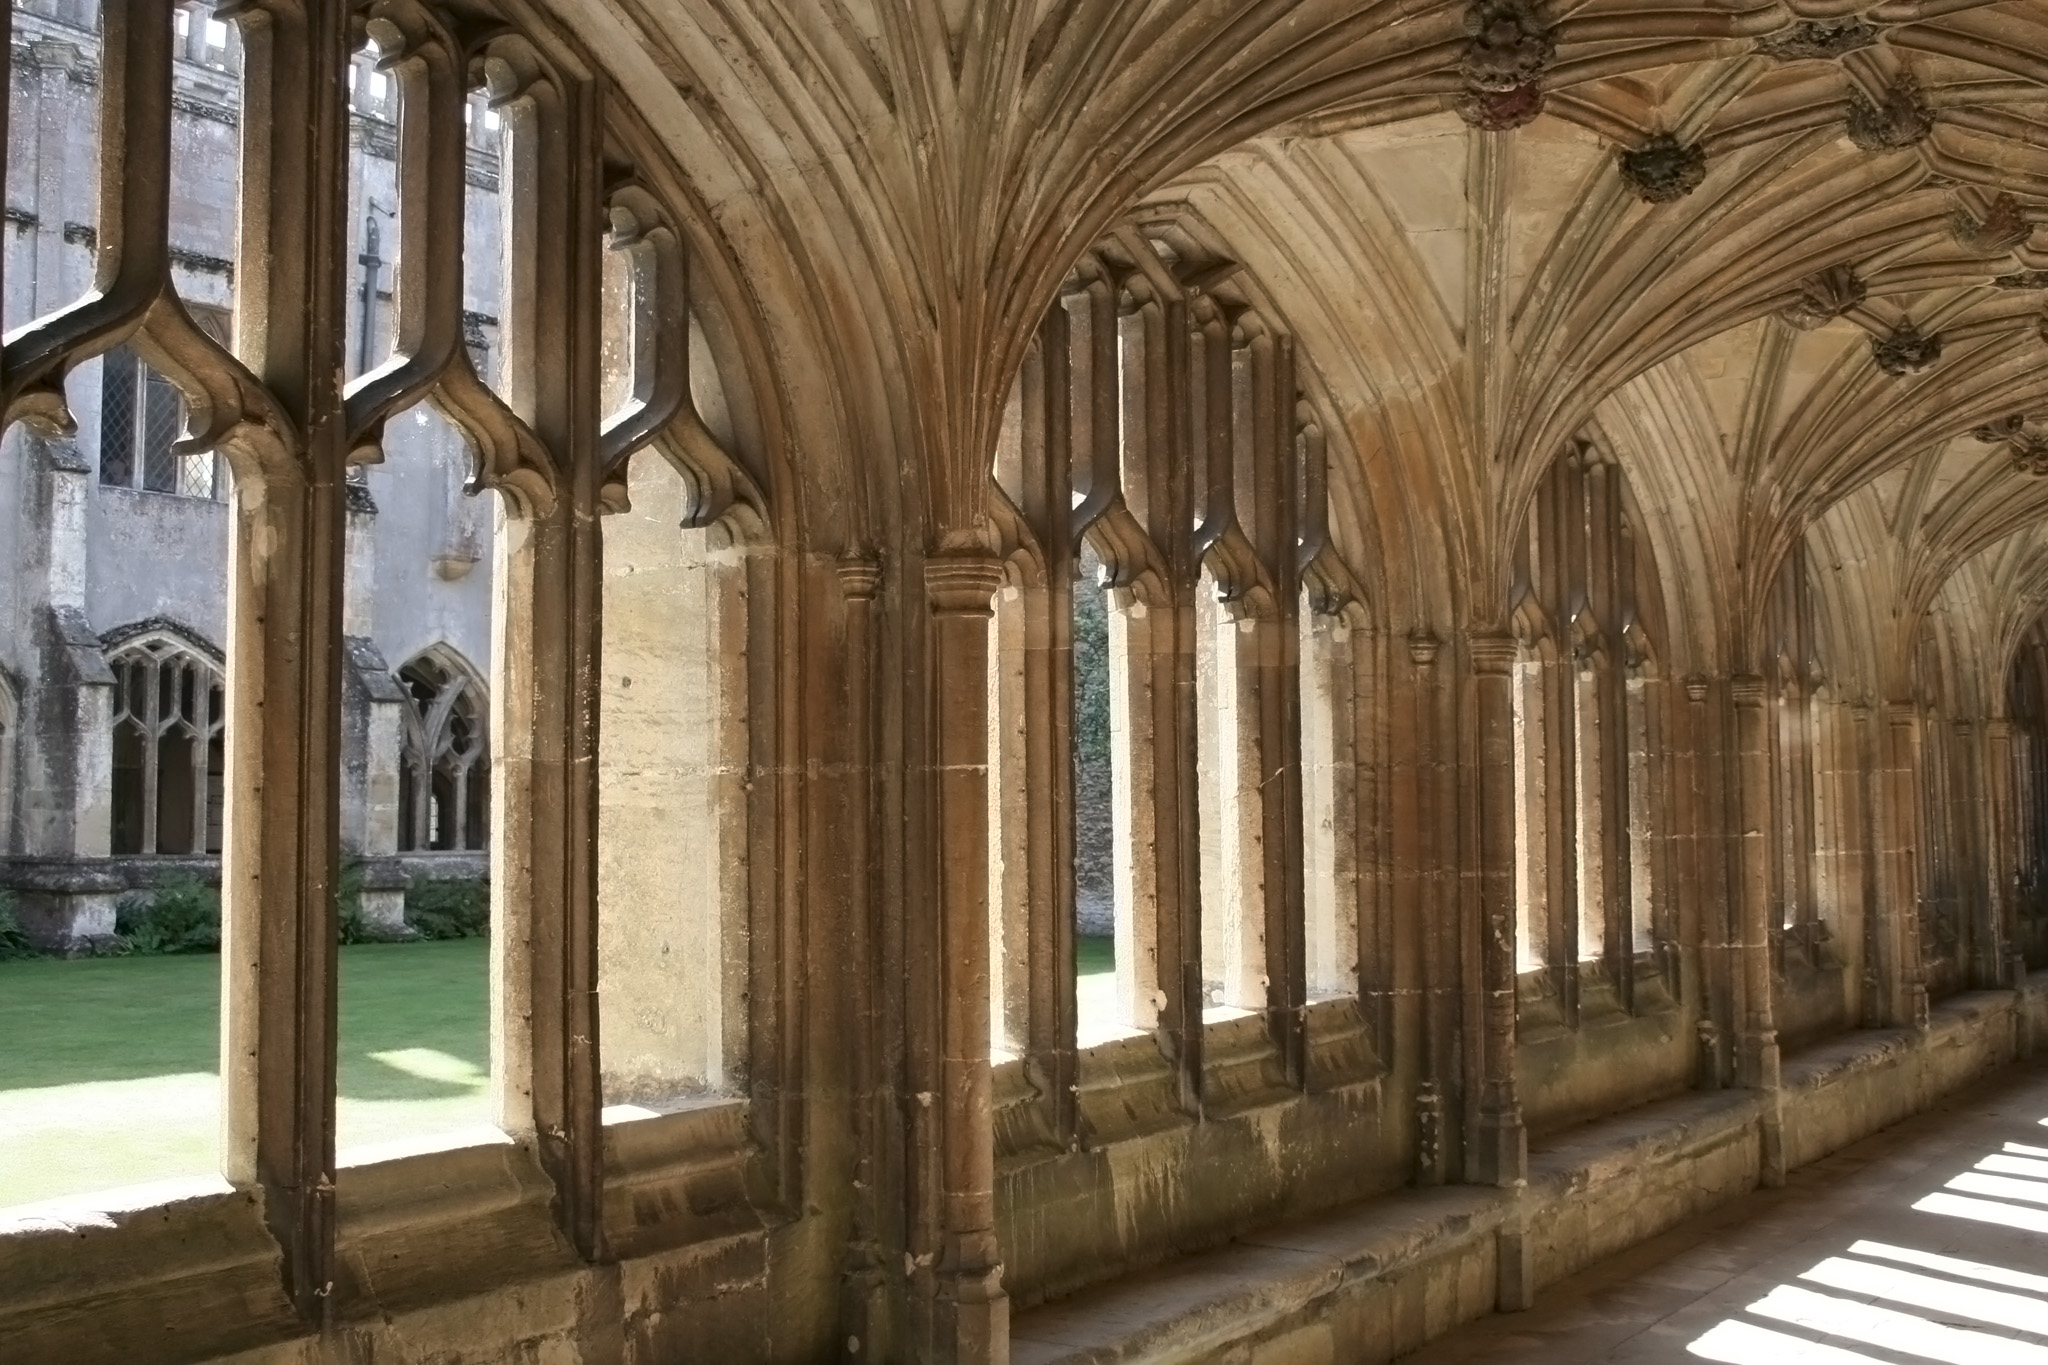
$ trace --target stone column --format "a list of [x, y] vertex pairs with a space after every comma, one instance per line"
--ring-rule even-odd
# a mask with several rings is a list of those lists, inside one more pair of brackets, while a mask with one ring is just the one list
[[989, 1047], [987, 724], [987, 648], [991, 598], [1002, 577], [993, 558], [955, 555], [927, 559], [924, 576], [929, 613], [928, 649], [935, 696], [935, 874], [939, 935], [939, 1173], [941, 1202], [937, 1334], [939, 1359], [949, 1362], [999, 1362], [1007, 1358], [1008, 1306], [1002, 1287], [995, 1228], [993, 1094]]
[[1766, 1093], [1766, 1109], [1763, 1121], [1762, 1182], [1768, 1186], [1782, 1185], [1785, 1173], [1780, 1120], [1780, 1055], [1774, 1024], [1772, 994], [1770, 823], [1772, 815], [1768, 700], [1764, 680], [1758, 675], [1739, 675], [1731, 681], [1736, 720], [1738, 877], [1744, 992], [1744, 1012], [1738, 1076], [1743, 1086]]
[[1440, 642], [1432, 633], [1418, 632], [1408, 636], [1409, 656], [1415, 672], [1411, 681], [1409, 730], [1414, 748], [1415, 809], [1418, 820], [1413, 855], [1419, 876], [1421, 1005], [1417, 1038], [1422, 1068], [1415, 1101], [1418, 1144], [1416, 1178], [1420, 1185], [1442, 1184], [1451, 1178], [1448, 1124], [1453, 1105], [1448, 1094], [1453, 1053], [1450, 1012], [1457, 1004], [1458, 983], [1445, 977], [1457, 961], [1445, 938], [1449, 916], [1444, 885], [1446, 805], [1441, 792], [1443, 756], [1439, 751], [1437, 731], [1437, 664]]
[[1911, 701], [1894, 701], [1886, 707], [1886, 775], [1883, 826], [1886, 832], [1881, 914], [1887, 917], [1890, 932], [1884, 935], [1890, 950], [1888, 1024], [1920, 1030], [1927, 1028], [1929, 1007], [1921, 941], [1920, 826], [1920, 720], [1918, 708]]
[[886, 900], [873, 856], [878, 784], [871, 769], [874, 759], [872, 698], [880, 567], [876, 559], [858, 556], [840, 560], [835, 569], [844, 609], [845, 710], [839, 743], [849, 777], [842, 800], [846, 821], [843, 837], [848, 863], [845, 997], [849, 1024], [842, 1039], [843, 1061], [851, 1094], [852, 1216], [842, 1270], [841, 1316], [862, 1351], [875, 1360], [891, 1315], [883, 1255], [890, 1223], [881, 1201], [882, 1149], [893, 1137], [883, 1073], [888, 1047], [882, 1035], [881, 998], [888, 992], [880, 977], [881, 909]]
[[1478, 854], [1480, 887], [1483, 1012], [1478, 1023], [1482, 1036], [1478, 1130], [1472, 1135], [1466, 1178], [1472, 1183], [1514, 1187], [1527, 1181], [1527, 1138], [1516, 1088], [1515, 1068], [1517, 907], [1515, 901], [1514, 663], [1518, 649], [1511, 634], [1475, 632], [1469, 642], [1475, 681], [1478, 739]]
[[2013, 871], [2017, 864], [2016, 827], [2013, 793], [2013, 749], [2011, 720], [2001, 717], [1990, 720], [1986, 727], [1985, 779], [1989, 795], [1988, 804], [1992, 825], [1985, 838], [1987, 877], [2002, 961], [2003, 984], [2016, 990], [2024, 985], [2026, 970], [2017, 924], [2017, 899], [2013, 893]]

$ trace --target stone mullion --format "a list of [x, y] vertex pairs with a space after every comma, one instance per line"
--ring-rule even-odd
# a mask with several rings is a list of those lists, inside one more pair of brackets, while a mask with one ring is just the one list
[[1885, 793], [1882, 826], [1885, 832], [1884, 880], [1880, 912], [1885, 918], [1884, 940], [1889, 951], [1887, 980], [1888, 1022], [1895, 1027], [1924, 1028], [1928, 1021], [1928, 994], [1922, 950], [1920, 909], [1924, 892], [1920, 862], [1920, 716], [1915, 703], [1898, 700], [1885, 707]]
[[587, 1259], [603, 1257], [601, 1092], [598, 1061], [597, 968], [598, 709], [602, 595], [601, 483], [602, 129], [598, 90], [589, 82], [535, 91], [531, 106], [510, 119], [511, 145], [504, 159], [505, 192], [519, 211], [508, 217], [507, 255], [525, 265], [508, 288], [505, 373], [512, 377], [508, 400], [555, 462], [555, 488], [545, 507], [513, 501], [495, 543], [498, 602], [492, 641], [500, 679], [491, 696], [500, 758], [493, 763], [493, 888], [499, 919], [493, 1005], [494, 1083], [498, 1122], [509, 1132], [532, 1135], [539, 1159], [557, 1189], [556, 1216], [571, 1244]]
[[1571, 637], [1570, 586], [1567, 557], [1561, 548], [1571, 537], [1577, 503], [1569, 497], [1561, 474], [1552, 474], [1539, 494], [1538, 596], [1550, 623], [1554, 647], [1541, 668], [1546, 799], [1542, 825], [1546, 846], [1547, 959], [1565, 1026], [1576, 1028], [1579, 1016], [1579, 985], [1577, 940], [1579, 871], [1575, 833], [1577, 798], [1576, 678]]
[[1625, 665], [1620, 574], [1622, 522], [1617, 468], [1602, 462], [1587, 469], [1590, 542], [1588, 548], [1588, 590], [1602, 643], [1594, 661], [1596, 710], [1598, 715], [1599, 837], [1602, 851], [1599, 893], [1603, 903], [1604, 948], [1622, 1009], [1633, 1009], [1633, 914], [1630, 855], [1627, 826], [1630, 809]]
[[1170, 297], [1147, 306], [1145, 314], [1147, 468], [1145, 480], [1147, 529], [1163, 561], [1167, 600], [1150, 613], [1153, 799], [1156, 868], [1158, 977], [1165, 1003], [1159, 1014], [1159, 1036], [1177, 1072], [1179, 1105], [1187, 1113], [1201, 1112], [1204, 1002], [1201, 927], [1198, 714], [1196, 704], [1197, 629], [1194, 602], [1201, 570], [1190, 530], [1196, 508], [1190, 387], [1196, 380], [1188, 308], [1183, 298]]
[[142, 770], [142, 815], [139, 848], [144, 855], [159, 853], [158, 830], [158, 796], [161, 774], [161, 740], [165, 726], [160, 715], [164, 660], [151, 656], [145, 666], [146, 685], [143, 715], [138, 718], [143, 737]]
[[1055, 1132], [1072, 1134], [1076, 1113], [1075, 852], [1073, 594], [1079, 560], [1071, 516], [1074, 460], [1071, 414], [1079, 402], [1092, 402], [1093, 393], [1077, 393], [1071, 358], [1072, 339], [1064, 306], [1053, 306], [1041, 330], [1043, 440], [1025, 447], [1025, 514], [1038, 541], [1044, 567], [1044, 584], [1025, 586], [1024, 730], [1028, 840], [1026, 1055], [1035, 1080], [1049, 1097]]
[[1273, 612], [1257, 621], [1257, 688], [1260, 767], [1259, 777], [1267, 1022], [1291, 1083], [1302, 1084], [1306, 1075], [1306, 925], [1302, 807], [1302, 748], [1298, 483], [1292, 338], [1283, 335], [1256, 334], [1250, 346], [1252, 405], [1252, 479], [1255, 504], [1254, 541], [1273, 589]]
[[1527, 1137], [1516, 1087], [1516, 982], [1515, 807], [1519, 796], [1515, 779], [1514, 738], [1514, 665], [1519, 649], [1511, 634], [1474, 634], [1470, 640], [1478, 741], [1477, 803], [1482, 1011], [1478, 1023], [1482, 1035], [1477, 1130], [1472, 1136], [1465, 1178], [1474, 1183], [1511, 1187], [1527, 1182]]
[[938, 1227], [936, 1359], [961, 1362], [998, 1360], [1009, 1330], [995, 1227], [993, 1093], [989, 1043], [988, 934], [987, 654], [990, 600], [1003, 575], [994, 559], [956, 555], [928, 558], [923, 569], [928, 612], [926, 646], [933, 696], [934, 889], [938, 916], [937, 993], [939, 998], [937, 1120]]
[[1738, 886], [1741, 921], [1740, 945], [1744, 983], [1739, 1082], [1766, 1095], [1766, 1110], [1763, 1122], [1763, 1181], [1770, 1186], [1783, 1183], [1784, 1160], [1777, 1107], [1780, 1102], [1780, 1060], [1773, 1013], [1770, 908], [1771, 842], [1767, 833], [1773, 817], [1771, 757], [1769, 738], [1770, 703], [1763, 678], [1745, 674], [1733, 680], [1736, 739]]
[[[210, 690], [203, 675], [194, 678], [194, 710], [190, 756], [192, 768], [192, 798], [190, 806], [189, 852], [202, 855], [207, 852], [207, 809], [210, 798], [210, 787], [208, 759], [211, 721]], [[5, 831], [0, 829], [0, 841], [5, 839]]]
[[339, 851], [346, 436], [340, 382], [345, 321], [348, 11], [338, 0], [306, 0], [304, 4], [256, 3], [243, 16], [244, 75], [235, 327], [238, 356], [292, 425], [265, 460], [238, 462], [230, 532], [226, 802], [223, 860], [223, 1171], [233, 1183], [260, 1189], [263, 1216], [281, 1249], [285, 1291], [304, 1320], [324, 1320], [333, 1281], [336, 937], [331, 887]]

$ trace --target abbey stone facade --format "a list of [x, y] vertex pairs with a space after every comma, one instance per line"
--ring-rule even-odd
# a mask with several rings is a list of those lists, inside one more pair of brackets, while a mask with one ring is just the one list
[[[219, 775], [224, 921], [219, 1171], [0, 1213], [0, 1357], [73, 1362], [808, 1362], [1384, 1361], [1795, 1172], [2037, 1050], [2048, 996], [2048, 0], [238, 0], [239, 119], [197, 118], [199, 11], [109, 0], [95, 81], [73, 78], [33, 14], [12, 17], [9, 186], [25, 185], [36, 100], [98, 100], [97, 216], [88, 248], [50, 188], [15, 200], [0, 403], [17, 506], [55, 509], [17, 587], [18, 794], [50, 828], [89, 825], [80, 763], [108, 719], [49, 713], [107, 696], [128, 646], [222, 650]], [[432, 637], [487, 671], [491, 1127], [415, 1150], [338, 1153], [336, 869], [397, 804], [376, 787], [382, 680]], [[214, 451], [219, 502], [138, 487], [105, 487], [104, 379], [125, 347], [183, 402], [184, 452]], [[389, 358], [360, 352], [365, 216], [353, 129], [372, 71], [398, 90]], [[94, 557], [142, 553], [126, 509], [155, 498], [161, 527], [211, 535], [226, 588], [186, 618]], [[459, 435], [493, 529], [468, 576], [447, 576], [448, 465], [407, 449], [422, 404]], [[234, 229], [194, 208], [193, 135], [233, 162]], [[500, 117], [495, 238], [472, 226], [478, 109]], [[487, 593], [489, 653], [409, 614]]]
[[[74, 375], [75, 431], [46, 437], [15, 428], [0, 459], [0, 554], [9, 585], [0, 640], [0, 877], [30, 935], [55, 948], [89, 949], [113, 933], [116, 903], [178, 874], [216, 880], [224, 832], [226, 603], [231, 469], [213, 450], [183, 453], [184, 399], [128, 348], [115, 348]], [[492, 507], [465, 494], [470, 458], [453, 430], [423, 414], [394, 432], [385, 464], [360, 471], [349, 490], [343, 852], [363, 859], [364, 912], [395, 928], [408, 874], [477, 876], [486, 869], [490, 591], [488, 583]], [[96, 237], [96, 118], [101, 59], [96, 5], [55, 0], [16, 7], [7, 192], [5, 325], [13, 328], [73, 296], [91, 281]], [[238, 29], [199, 5], [178, 10], [171, 140], [175, 177], [168, 237], [175, 282], [202, 326], [227, 341], [234, 298], [240, 46]], [[350, 370], [382, 362], [390, 347], [397, 87], [364, 61], [352, 81]], [[496, 229], [496, 116], [477, 104], [466, 168], [475, 240], [487, 251]], [[464, 328], [480, 364], [487, 364], [496, 328], [497, 279], [484, 272], [464, 310]]]

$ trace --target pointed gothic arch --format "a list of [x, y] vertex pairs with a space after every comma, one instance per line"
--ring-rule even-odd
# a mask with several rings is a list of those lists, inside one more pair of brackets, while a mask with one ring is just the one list
[[420, 652], [396, 671], [407, 700], [402, 722], [398, 845], [401, 852], [481, 851], [489, 845], [489, 791], [488, 696], [480, 675], [460, 654], [443, 644]]

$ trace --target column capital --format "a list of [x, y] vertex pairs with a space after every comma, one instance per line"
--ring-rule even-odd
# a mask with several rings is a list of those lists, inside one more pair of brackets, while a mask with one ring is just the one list
[[1684, 692], [1689, 702], [1695, 704], [1704, 704], [1709, 697], [1711, 682], [1707, 677], [1700, 675], [1689, 675], [1683, 681]]
[[934, 616], [988, 616], [991, 612], [991, 598], [1004, 579], [1003, 563], [993, 555], [956, 552], [928, 557], [923, 565], [926, 594]]
[[873, 599], [878, 593], [881, 577], [881, 563], [877, 556], [856, 554], [842, 558], [833, 567], [844, 597], [849, 600], [864, 601]]
[[1468, 634], [1467, 644], [1475, 674], [1494, 676], [1505, 675], [1511, 672], [1519, 652], [1519, 643], [1509, 631], [1498, 629], [1476, 630]]
[[1434, 666], [1440, 645], [1439, 638], [1426, 629], [1417, 629], [1408, 635], [1407, 640], [1411, 662], [1418, 667]]
[[1764, 678], [1760, 674], [1745, 673], [1732, 676], [1730, 680], [1732, 699], [1737, 707], [1761, 708], [1767, 700], [1767, 686]]

